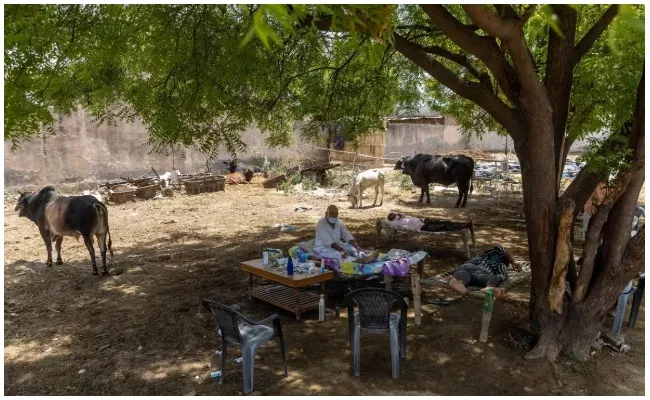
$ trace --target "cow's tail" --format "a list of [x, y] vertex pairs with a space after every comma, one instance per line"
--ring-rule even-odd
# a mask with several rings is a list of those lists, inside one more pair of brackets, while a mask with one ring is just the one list
[[94, 204], [94, 206], [98, 213], [99, 218], [106, 228], [106, 232], [108, 237], [107, 248], [110, 254], [111, 260], [113, 259], [112, 240], [111, 238], [108, 220], [108, 211], [104, 203], [99, 202]]

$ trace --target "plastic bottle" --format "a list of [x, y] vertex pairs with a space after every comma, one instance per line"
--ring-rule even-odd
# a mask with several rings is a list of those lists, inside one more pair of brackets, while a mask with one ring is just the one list
[[294, 267], [292, 259], [292, 257], [290, 257], [288, 258], [287, 267], [287, 274], [288, 276], [292, 276], [294, 272]]
[[493, 310], [494, 298], [494, 290], [490, 288], [485, 291], [481, 330], [479, 338], [479, 341], [483, 343], [487, 342], [488, 336], [488, 332], [491, 319], [491, 315]]
[[323, 294], [320, 295], [319, 306], [319, 321], [324, 321], [325, 319], [325, 299]]
[[326, 268], [325, 259], [323, 259], [325, 258], [321, 259], [321, 273], [325, 273], [326, 272]]

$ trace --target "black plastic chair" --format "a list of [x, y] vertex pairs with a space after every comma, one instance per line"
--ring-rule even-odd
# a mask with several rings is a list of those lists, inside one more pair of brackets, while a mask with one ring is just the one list
[[[221, 375], [219, 383], [223, 384], [226, 372], [225, 368], [228, 343], [241, 346], [242, 350], [244, 393], [249, 393], [253, 391], [254, 377], [254, 366], [255, 354], [258, 348], [275, 338], [279, 338], [282, 358], [284, 365], [285, 376], [288, 376], [285, 348], [285, 342], [283, 337], [279, 315], [275, 314], [263, 320], [255, 322], [241, 314], [237, 305], [230, 307], [211, 300], [203, 300], [203, 306], [214, 314], [221, 337]], [[273, 322], [273, 328], [267, 326], [268, 322]]]
[[[376, 288], [367, 288], [353, 291], [346, 296], [346, 302], [348, 310], [349, 329], [351, 345], [353, 356], [353, 368], [355, 376], [360, 376], [360, 337], [362, 333], [381, 334], [386, 334], [390, 336], [391, 350], [392, 378], [399, 378], [399, 358], [406, 358], [406, 324], [408, 303], [396, 293], [388, 290]], [[392, 312], [398, 308], [400, 312]], [[354, 312], [355, 307], [359, 310]]]

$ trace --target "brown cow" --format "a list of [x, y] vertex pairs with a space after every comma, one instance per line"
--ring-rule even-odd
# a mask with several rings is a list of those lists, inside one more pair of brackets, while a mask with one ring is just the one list
[[[93, 242], [93, 236], [97, 237], [102, 258], [103, 274], [108, 274], [106, 263], [106, 251], [108, 247], [112, 259], [113, 253], [108, 221], [108, 212], [106, 206], [93, 196], [63, 196], [56, 193], [54, 186], [47, 186], [38, 193], [21, 193], [15, 208], [21, 217], [26, 217], [35, 222], [45, 243], [47, 251], [47, 266], [52, 266], [52, 241], [55, 242], [57, 254], [57, 264], [62, 264], [61, 251], [61, 244], [64, 236], [83, 237], [92, 261], [93, 275], [98, 275]], [[105, 241], [108, 235], [108, 245]]]
[[230, 173], [225, 176], [226, 179], [225, 184], [248, 184], [252, 179], [254, 175], [253, 171], [251, 169], [247, 169], [244, 173], [238, 172]]

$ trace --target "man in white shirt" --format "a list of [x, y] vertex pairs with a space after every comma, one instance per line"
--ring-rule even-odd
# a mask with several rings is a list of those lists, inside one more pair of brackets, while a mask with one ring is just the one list
[[325, 217], [318, 222], [316, 228], [316, 236], [314, 248], [314, 253], [320, 258], [326, 258], [335, 259], [340, 262], [349, 260], [361, 263], [368, 263], [377, 259], [378, 251], [373, 251], [366, 254], [353, 237], [342, 222], [338, 220], [338, 208], [331, 204], [327, 209]]

